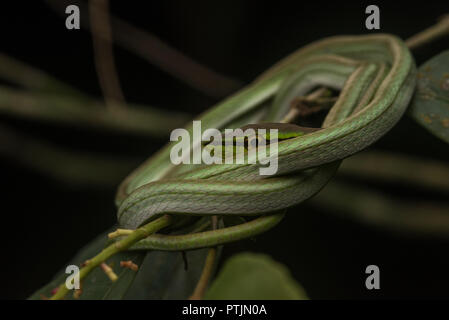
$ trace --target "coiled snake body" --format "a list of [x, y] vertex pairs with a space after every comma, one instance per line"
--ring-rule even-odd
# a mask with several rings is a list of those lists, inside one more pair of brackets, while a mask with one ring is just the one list
[[[286, 139], [280, 139], [278, 145], [278, 172], [273, 176], [259, 176], [259, 164], [226, 164], [200, 165], [190, 170], [184, 171], [170, 162], [171, 143], [142, 165], [123, 181], [117, 193], [118, 219], [121, 226], [135, 228], [150, 220], [163, 214], [206, 215], [260, 215], [260, 217], [244, 224], [222, 229], [178, 236], [152, 235], [136, 244], [133, 249], [182, 250], [215, 245], [243, 238], [263, 231], [282, 220], [281, 210], [299, 203], [314, 195], [327, 183], [338, 167], [339, 161], [369, 146], [393, 127], [403, 114], [409, 102], [415, 87], [415, 65], [409, 50], [401, 40], [394, 36], [385, 34], [361, 36], [340, 36], [320, 40], [300, 49], [271, 68], [252, 83], [235, 94], [221, 102], [199, 117], [203, 128], [233, 128], [243, 123], [266, 122], [281, 122], [289, 110], [291, 101], [298, 96], [303, 96], [316, 87], [328, 87], [340, 91], [339, 97], [328, 113], [320, 130]], [[188, 130], [192, 135], [192, 126]]]

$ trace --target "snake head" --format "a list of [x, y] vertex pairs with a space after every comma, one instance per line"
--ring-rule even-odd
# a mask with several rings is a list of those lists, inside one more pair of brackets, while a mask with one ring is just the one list
[[209, 150], [212, 155], [221, 153], [224, 159], [225, 158], [232, 155], [234, 156], [239, 153], [243, 153], [255, 150], [259, 147], [263, 146], [267, 146], [274, 142], [295, 138], [322, 129], [320, 128], [303, 127], [294, 124], [284, 123], [260, 123], [258, 124], [249, 124], [237, 129], [224, 130], [221, 134], [221, 139], [205, 143], [205, 148]]

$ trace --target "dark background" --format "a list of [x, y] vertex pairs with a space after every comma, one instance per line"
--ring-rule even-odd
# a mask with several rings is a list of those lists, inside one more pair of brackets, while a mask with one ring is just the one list
[[[223, 258], [243, 250], [265, 252], [287, 265], [296, 279], [303, 285], [312, 299], [347, 298], [425, 298], [448, 297], [449, 275], [448, 240], [392, 233], [310, 208], [307, 203], [289, 210], [288, 216], [278, 227], [257, 238], [256, 242], [250, 240], [226, 246]], [[294, 50], [314, 40], [331, 35], [370, 33], [365, 28], [365, 7], [372, 3], [339, 1], [326, 2], [320, 1], [229, 1], [151, 1], [149, 5], [142, 1], [111, 1], [112, 12], [123, 19], [154, 34], [182, 52], [217, 71], [247, 83], [272, 64]], [[115, 208], [113, 202], [115, 188], [74, 187], [60, 183], [19, 165], [15, 161], [0, 158], [1, 182], [1, 298], [25, 298], [45, 283], [84, 245], [115, 222]], [[3, 1], [0, 8], [0, 51], [42, 69], [92, 95], [101, 96], [94, 65], [91, 38], [87, 30], [66, 30], [63, 12], [57, 13], [40, 1]], [[173, 110], [181, 110], [196, 114], [210, 107], [216, 100], [204, 96], [127, 51], [116, 47], [115, 52], [118, 72], [127, 100]], [[141, 138], [31, 122], [1, 115], [0, 120], [21, 131], [76, 150], [91, 150], [107, 154], [124, 153], [144, 159], [162, 145], [164, 141], [151, 141]], [[381, 9], [381, 32], [396, 34], [404, 39], [433, 24], [440, 15], [449, 11], [447, 1], [424, 1], [421, 5], [403, 1], [391, 1], [387, 3], [375, 2]], [[377, 143], [376, 148], [424, 155], [445, 161], [449, 160], [447, 145], [432, 137], [408, 118], [404, 118], [399, 125]], [[365, 289], [365, 267], [370, 264], [379, 265], [381, 272], [381, 290], [369, 291]], [[377, 188], [406, 197], [423, 196], [424, 191], [399, 184], [391, 186], [365, 181]], [[416, 51], [417, 65], [447, 47], [446, 38], [428, 49]], [[427, 195], [431, 197], [444, 198], [448, 195]]]

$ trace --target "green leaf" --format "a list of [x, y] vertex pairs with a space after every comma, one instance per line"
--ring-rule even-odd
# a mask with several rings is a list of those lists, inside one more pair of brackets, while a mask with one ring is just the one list
[[[126, 268], [120, 267], [120, 261], [132, 260], [135, 264], [140, 265], [145, 257], [145, 252], [122, 252], [110, 258], [107, 262], [118, 276], [118, 280], [113, 283], [99, 267], [94, 270], [82, 281], [82, 293], [79, 299], [121, 299], [125, 295], [137, 274], [136, 272]], [[79, 265], [88, 259], [96, 255], [104, 248], [108, 241], [107, 234], [116, 228], [111, 229], [100, 235], [78, 253], [67, 265]], [[34, 293], [29, 299], [38, 300], [48, 298], [52, 295], [51, 291], [66, 281], [68, 274], [65, 273], [65, 266], [55, 277], [52, 281]], [[69, 292], [65, 298], [68, 299], [73, 299], [73, 294]]]
[[412, 102], [409, 109], [409, 114], [422, 126], [436, 136], [449, 144], [449, 50], [444, 52], [432, 58], [422, 65], [418, 70], [418, 79], [417, 88]]
[[126, 261], [130, 260], [134, 263], [140, 266], [145, 256], [145, 252], [121, 252], [108, 259], [107, 263], [114, 271], [119, 278], [113, 283], [100, 268], [97, 268], [90, 273], [83, 282], [83, 292], [80, 299], [85, 300], [113, 300], [122, 299], [125, 295], [133, 282], [138, 272], [133, 271], [128, 268], [120, 267], [120, 261]]
[[152, 251], [148, 253], [142, 265], [142, 267], [133, 285], [125, 297], [125, 299], [187, 299], [193, 292], [200, 277], [206, 257], [208, 249], [185, 251], [187, 262], [187, 271], [183, 259], [181, 252]]
[[241, 253], [234, 256], [227, 260], [217, 277], [205, 295], [204, 299], [214, 299], [223, 300], [227, 299], [238, 300], [252, 300], [261, 299], [265, 300], [286, 299], [295, 300], [304, 299], [308, 299], [302, 287], [294, 280], [285, 266], [275, 261], [267, 255], [250, 253]]

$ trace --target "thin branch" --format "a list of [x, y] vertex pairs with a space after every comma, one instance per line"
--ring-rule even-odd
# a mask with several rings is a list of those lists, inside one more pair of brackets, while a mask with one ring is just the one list
[[109, 0], [89, 0], [89, 13], [94, 53], [94, 59], [98, 77], [105, 101], [107, 106], [113, 110], [125, 106], [125, 99], [120, 84], [115, 65], [112, 43], [112, 35], [111, 31], [108, 11], [109, 11]]
[[411, 156], [412, 155], [402, 155], [398, 153], [383, 152], [377, 151], [364, 151], [344, 160], [339, 169], [339, 174], [363, 177], [386, 182], [397, 182], [409, 185], [410, 184], [436, 190], [449, 192], [449, 167], [443, 162], [428, 158]]
[[113, 186], [120, 182], [127, 173], [139, 163], [139, 159], [126, 156], [108, 155], [104, 155], [91, 152], [84, 152], [71, 150], [35, 137], [30, 134], [21, 133], [6, 125], [0, 124], [0, 157], [11, 159], [15, 163], [25, 166], [65, 184], [80, 186], [98, 187]]
[[[112, 244], [103, 250], [97, 255], [91, 259], [89, 259], [81, 269], [79, 275], [79, 279], [80, 281], [86, 277], [92, 270], [103, 263], [109, 258], [117, 253], [125, 250], [140, 240], [166, 227], [172, 223], [172, 217], [165, 215], [137, 229], [127, 237], [119, 241]], [[59, 286], [57, 291], [51, 298], [51, 300], [63, 299], [69, 290], [64, 282]]]
[[359, 219], [359, 221], [382, 227], [386, 227], [398, 232], [412, 232], [436, 236], [447, 237], [449, 234], [449, 207], [447, 203], [441, 203], [414, 199], [403, 201], [388, 194], [375, 190], [342, 182], [335, 178], [319, 193], [309, 201], [309, 205], [326, 211], [341, 215], [344, 218], [354, 217]]
[[173, 111], [169, 112], [159, 109], [146, 106], [131, 105], [120, 113], [110, 112], [103, 104], [91, 99], [66, 98], [68, 96], [61, 95], [29, 92], [6, 87], [0, 86], [0, 114], [8, 114], [38, 120], [48, 121], [60, 124], [80, 125], [88, 127], [104, 129], [128, 133], [160, 137], [166, 137], [170, 131], [176, 128], [183, 127], [190, 117], [183, 113]]
[[61, 94], [79, 97], [80, 98], [87, 98], [87, 95], [69, 85], [38, 69], [30, 66], [14, 58], [0, 52], [0, 78], [1, 78], [9, 82], [30, 90], [54, 94]]
[[406, 45], [411, 49], [415, 49], [444, 36], [449, 35], [449, 14], [445, 14], [438, 23], [414, 35], [406, 40]]
[[[309, 101], [313, 101], [322, 97], [328, 96], [330, 90], [324, 87], [320, 87], [304, 97], [301, 98], [304, 100]], [[296, 118], [302, 114], [302, 112], [300, 108], [292, 107], [289, 111], [281, 121], [283, 123], [289, 123], [293, 122]]]
[[206, 290], [211, 276], [214, 268], [215, 260], [217, 252], [217, 248], [214, 247], [209, 249], [201, 276], [193, 293], [189, 298], [189, 300], [201, 300]]
[[139, 29], [118, 18], [113, 18], [113, 24], [116, 30], [116, 37], [117, 43], [129, 48], [144, 59], [160, 68], [172, 76], [184, 82], [193, 88], [209, 96], [219, 98], [223, 97], [239, 89], [242, 85], [240, 82], [219, 74], [185, 55], [171, 47], [155, 36], [145, 31]]
[[[114, 30], [114, 38], [117, 44], [122, 47], [129, 50], [139, 56], [181, 81], [193, 88], [211, 97], [220, 98], [225, 96], [240, 88], [243, 85], [238, 81], [226, 76], [222, 75], [190, 58], [162, 41], [150, 33], [133, 26], [117, 17], [110, 15], [111, 24]], [[68, 2], [63, 1], [47, 0], [47, 3], [59, 13], [63, 14], [65, 6]], [[84, 20], [81, 14], [81, 26], [86, 27], [88, 21]], [[80, 5], [80, 10], [84, 11], [83, 5]]]
[[[204, 266], [199, 280], [192, 294], [189, 298], [189, 300], [201, 300], [204, 295], [209, 283], [210, 279], [212, 275], [215, 263], [217, 252], [217, 247], [213, 247], [208, 250], [208, 254], [206, 258]], [[217, 216], [212, 216], [211, 221], [212, 219], [212, 230], [217, 230], [218, 220]]]

